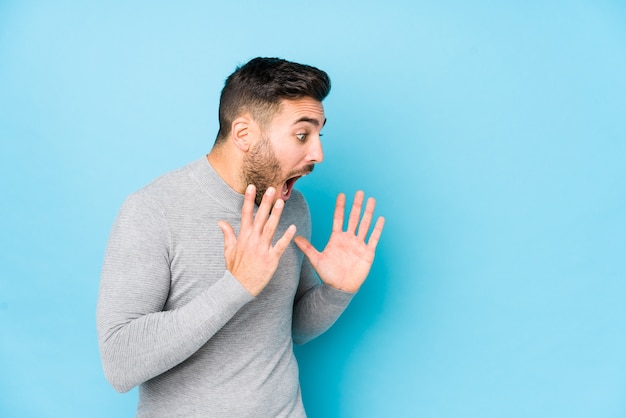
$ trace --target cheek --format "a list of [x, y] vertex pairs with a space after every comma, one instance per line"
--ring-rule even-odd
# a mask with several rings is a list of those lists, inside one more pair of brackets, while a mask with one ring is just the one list
[[294, 167], [299, 166], [305, 157], [305, 153], [302, 147], [298, 148], [286, 149], [277, 150], [276, 155], [279, 161], [283, 170], [289, 171], [293, 169]]

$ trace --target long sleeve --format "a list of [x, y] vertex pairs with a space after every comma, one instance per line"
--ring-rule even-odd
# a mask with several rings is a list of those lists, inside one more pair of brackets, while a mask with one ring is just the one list
[[[116, 390], [123, 392], [139, 385], [137, 416], [143, 418], [230, 416], [304, 417], [296, 358], [293, 352], [292, 325], [294, 301], [300, 282], [302, 254], [294, 244], [288, 246], [272, 279], [263, 291], [254, 298], [226, 269], [224, 254], [224, 236], [218, 225], [219, 220], [229, 223], [238, 234], [244, 197], [226, 184], [204, 156], [192, 163], [163, 175], [129, 196], [122, 206], [111, 230], [102, 271], [96, 318], [101, 358], [106, 377]], [[283, 212], [277, 228], [278, 237], [293, 223], [300, 230], [305, 230], [306, 205], [302, 196], [295, 189]]]
[[355, 294], [339, 290], [325, 284], [319, 279], [305, 256], [302, 268], [300, 283], [294, 304], [293, 323], [292, 327], [293, 341], [297, 344], [303, 344], [319, 336], [331, 327], [343, 312]]
[[[343, 312], [353, 298], [354, 294], [336, 289], [323, 283], [308, 260], [304, 255], [301, 269], [298, 287], [295, 297], [293, 311], [292, 334], [293, 341], [297, 344], [303, 344], [319, 336], [331, 327]], [[307, 215], [304, 223], [299, 233], [309, 239], [311, 234], [310, 214], [307, 204], [303, 201]]]
[[253, 298], [230, 273], [224, 272], [222, 278], [216, 277], [212, 285], [176, 309], [164, 310], [170, 291], [171, 259], [171, 236], [162, 208], [148, 197], [138, 193], [129, 197], [121, 209], [111, 232], [103, 266], [97, 309], [97, 324], [99, 343], [103, 366], [106, 377], [115, 389], [122, 392], [165, 372], [190, 357], [233, 317], [239, 310]]

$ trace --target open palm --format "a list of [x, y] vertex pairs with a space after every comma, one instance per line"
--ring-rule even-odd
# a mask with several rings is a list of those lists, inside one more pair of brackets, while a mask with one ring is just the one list
[[355, 196], [348, 220], [347, 229], [343, 231], [346, 196], [342, 193], [338, 195], [334, 215], [331, 235], [326, 246], [322, 252], [317, 251], [306, 238], [299, 236], [295, 238], [295, 243], [307, 257], [323, 282], [335, 288], [348, 292], [356, 292], [365, 280], [370, 270], [374, 259], [376, 247], [380, 238], [384, 224], [384, 217], [378, 217], [368, 241], [366, 240], [372, 220], [376, 201], [372, 198], [368, 199], [362, 218], [361, 211], [364, 199], [363, 191], [358, 191]]

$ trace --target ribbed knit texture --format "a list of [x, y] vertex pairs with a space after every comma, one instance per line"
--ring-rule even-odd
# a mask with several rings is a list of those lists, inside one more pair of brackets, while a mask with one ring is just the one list
[[[116, 390], [124, 392], [140, 384], [137, 417], [304, 417], [292, 337], [298, 343], [306, 342], [327, 330], [343, 311], [353, 296], [322, 284], [306, 259], [293, 242], [287, 249], [274, 276], [266, 288], [255, 298], [225, 269], [223, 235], [217, 224], [218, 220], [228, 221], [238, 234], [243, 196], [229, 188], [204, 157], [186, 166], [165, 175], [127, 198], [120, 211], [111, 232], [103, 266], [97, 309], [97, 324], [100, 348], [105, 375]], [[289, 225], [296, 224], [299, 235], [310, 236], [310, 215], [303, 196], [294, 190], [284, 209], [275, 239], [281, 236]]]

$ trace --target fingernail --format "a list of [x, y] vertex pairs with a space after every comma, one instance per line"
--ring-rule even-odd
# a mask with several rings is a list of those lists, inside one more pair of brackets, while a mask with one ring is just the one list
[[248, 185], [246, 189], [246, 193], [251, 193], [253, 191], [254, 187], [255, 186], [251, 184], [249, 185]]
[[283, 207], [284, 203], [285, 202], [281, 199], [278, 199], [275, 204], [275, 208], [279, 209]]
[[273, 187], [269, 187], [266, 191], [266, 194], [270, 195], [274, 194], [275, 190]]

